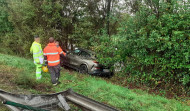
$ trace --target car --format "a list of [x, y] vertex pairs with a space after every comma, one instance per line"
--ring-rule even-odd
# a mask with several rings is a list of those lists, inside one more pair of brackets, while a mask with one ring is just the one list
[[67, 51], [66, 53], [66, 57], [62, 58], [61, 61], [61, 65], [69, 67], [77, 70], [78, 72], [82, 73], [91, 74], [89, 75], [103, 76], [107, 76], [109, 77], [113, 75], [113, 73], [110, 69], [110, 68], [103, 65], [99, 64], [100, 63], [96, 61], [95, 53], [91, 51], [85, 49], [79, 48], [75, 48], [75, 49], [71, 51]]

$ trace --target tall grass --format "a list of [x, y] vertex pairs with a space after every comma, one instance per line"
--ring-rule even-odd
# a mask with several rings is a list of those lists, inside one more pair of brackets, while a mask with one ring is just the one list
[[[57, 86], [45, 87], [41, 87], [44, 88], [49, 88], [48, 91], [42, 89], [38, 90], [36, 89], [32, 89], [30, 83], [29, 84], [26, 81], [30, 81], [34, 83], [33, 85], [46, 84], [49, 86], [51, 85], [50, 78], [50, 74], [48, 73], [43, 73], [43, 77], [41, 81], [36, 82], [35, 79], [31, 79], [36, 76], [35, 75], [35, 67], [32, 61], [33, 60], [28, 60], [24, 58], [22, 58], [1, 54], [0, 55], [0, 63], [7, 64], [5, 65], [18, 68], [22, 68], [24, 70], [22, 73], [18, 73], [25, 78], [23, 75], [28, 75], [26, 74], [33, 76], [30, 78], [26, 79], [25, 82], [20, 82], [23, 83], [27, 83], [27, 84], [23, 84], [34, 93], [40, 93], [55, 92], [59, 92], [71, 88], [76, 92], [96, 100], [97, 101], [105, 103], [124, 111], [124, 110], [129, 111], [190, 111], [190, 107], [185, 105], [174, 99], [170, 100], [160, 96], [152, 95], [151, 95], [146, 92], [139, 90], [135, 92], [132, 91], [125, 87], [122, 87], [118, 85], [114, 85], [111, 83], [105, 81], [100, 78], [82, 74], [74, 73], [70, 74], [67, 70], [63, 70], [61, 73], [61, 79], [60, 77], [61, 84]], [[18, 81], [22, 81], [20, 80], [18, 79]]]

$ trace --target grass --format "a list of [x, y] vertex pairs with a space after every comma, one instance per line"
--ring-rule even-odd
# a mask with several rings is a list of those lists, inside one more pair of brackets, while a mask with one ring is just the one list
[[[38, 81], [35, 80], [35, 67], [32, 61], [33, 60], [26, 60], [28, 59], [2, 54], [0, 54], [0, 67], [0, 71], [4, 73], [4, 74], [8, 73], [8, 75], [12, 75], [12, 79], [11, 77], [13, 83], [7, 83], [10, 84], [16, 84], [23, 92], [36, 93], [46, 93], [59, 92], [71, 88], [76, 92], [83, 95], [87, 96], [97, 101], [102, 102], [117, 108], [117, 109], [125, 111], [125, 110], [130, 111], [190, 111], [190, 106], [188, 106], [174, 99], [169, 99], [159, 96], [155, 95], [151, 95], [144, 91], [140, 90], [136, 90], [134, 91], [124, 87], [117, 85], [112, 84], [111, 82], [107, 82], [101, 78], [89, 76], [90, 75], [79, 74], [75, 72], [71, 72], [67, 70], [63, 69], [61, 73], [61, 79], [60, 77], [61, 84], [55, 87], [51, 85], [50, 78], [50, 74], [48, 73], [43, 73], [43, 77], [42, 80]], [[16, 90], [16, 88], [8, 88], [4, 90]], [[1, 83], [0, 87], [3, 84]], [[0, 110], [2, 110], [1, 107]]]

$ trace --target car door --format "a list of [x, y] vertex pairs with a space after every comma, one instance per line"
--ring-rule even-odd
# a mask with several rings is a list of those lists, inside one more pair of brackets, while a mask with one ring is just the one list
[[62, 57], [62, 61], [63, 65], [70, 66], [71, 65], [70, 62], [70, 57], [72, 54], [73, 53], [69, 51], [65, 54], [67, 55], [63, 58]]
[[78, 49], [77, 49], [73, 51], [72, 52], [69, 56], [69, 61], [73, 68], [78, 68], [78, 67], [80, 64], [81, 59], [79, 55], [80, 55], [81, 51]]
[[79, 54], [80, 58], [80, 61], [81, 59], [80, 64], [88, 64], [87, 61], [88, 59], [89, 61], [90, 55], [90, 54], [85, 51], [81, 51], [80, 56]]

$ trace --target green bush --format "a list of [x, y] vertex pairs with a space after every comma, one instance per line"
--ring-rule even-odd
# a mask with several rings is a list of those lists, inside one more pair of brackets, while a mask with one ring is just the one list
[[132, 17], [124, 16], [125, 20], [121, 24], [118, 34], [110, 37], [106, 35], [101, 36], [96, 38], [98, 42], [94, 46], [95, 50], [100, 53], [98, 56], [100, 58], [100, 62], [105, 63], [110, 63], [112, 64], [120, 62], [125, 66], [125, 72], [127, 72], [128, 76], [135, 78], [137, 82], [141, 81], [143, 83], [154, 84], [152, 85], [158, 84], [158, 80], [165, 84], [166, 83], [171, 83], [171, 84], [187, 86], [187, 88], [190, 83], [189, 75], [190, 71], [189, 57], [190, 51], [189, 45], [190, 43], [190, 9], [185, 5], [179, 5], [177, 2], [173, 1], [169, 4], [160, 3], [159, 15], [149, 8], [143, 5], [142, 5], [137, 13]]

